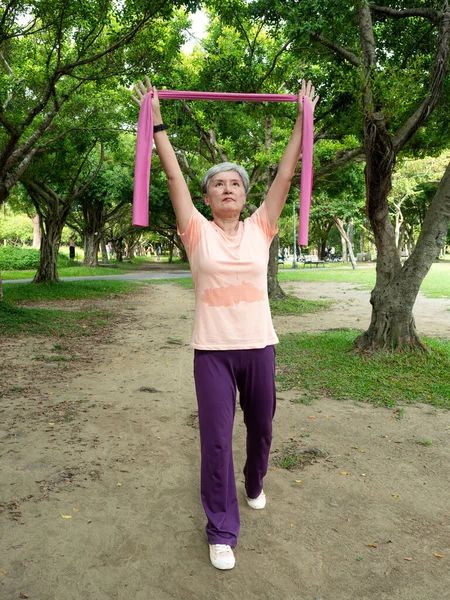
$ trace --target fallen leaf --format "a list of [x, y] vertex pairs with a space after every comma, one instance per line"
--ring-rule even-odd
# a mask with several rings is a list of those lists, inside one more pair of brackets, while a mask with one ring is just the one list
[[30, 597], [27, 594], [23, 593], [21, 593], [19, 597], [21, 599], [26, 599]]
[[365, 450], [364, 449], [359, 452], [364, 453], [365, 453]]
[[54, 422], [51, 422], [47, 424], [52, 427], [56, 425], [55, 424]]
[[411, 561], [414, 559], [411, 557], [404, 557], [404, 560]]
[[309, 416], [309, 419], [314, 419], [317, 417], [313, 416]]
[[0, 575], [4, 575], [8, 574], [8, 571], [6, 570], [1, 570], [0, 573]]
[[358, 447], [356, 446], [351, 446], [352, 449], [358, 449]]
[[302, 480], [295, 480], [296, 483], [298, 483], [302, 482]]
[[395, 498], [399, 498], [399, 494], [392, 494], [392, 497]]
[[443, 559], [444, 557], [444, 556], [437, 553], [434, 553], [433, 555], [438, 558]]
[[74, 508], [74, 506], [72, 510], [75, 512], [80, 512], [80, 509]]
[[117, 486], [121, 486], [123, 485], [119, 482], [118, 481]]
[[347, 472], [344, 471], [340, 472], [340, 474], [345, 476], [348, 475], [348, 472]]
[[65, 519], [71, 519], [72, 517], [72, 515], [65, 515], [61, 514], [61, 517]]
[[328, 419], [332, 418], [332, 416], [330, 415], [325, 417]]
[[366, 477], [366, 475], [367, 474], [363, 473], [359, 475], [362, 477]]
[[369, 544], [366, 545], [369, 547], [376, 548], [378, 547], [374, 544], [369, 543]]

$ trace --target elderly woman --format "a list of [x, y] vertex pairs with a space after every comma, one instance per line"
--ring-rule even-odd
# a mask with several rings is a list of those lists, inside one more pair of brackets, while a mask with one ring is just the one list
[[192, 344], [194, 351], [194, 375], [199, 414], [201, 453], [201, 497], [207, 520], [206, 530], [212, 564], [219, 569], [232, 569], [236, 563], [232, 548], [237, 544], [240, 522], [232, 453], [232, 437], [237, 388], [247, 430], [247, 457], [244, 469], [246, 501], [251, 509], [264, 509], [266, 501], [262, 482], [267, 471], [276, 401], [275, 382], [275, 345], [278, 341], [272, 322], [267, 291], [267, 268], [270, 244], [277, 231], [277, 221], [282, 211], [301, 152], [303, 101], [311, 102], [313, 110], [318, 99], [311, 84], [303, 81], [298, 103], [298, 116], [291, 136], [278, 167], [277, 173], [264, 201], [252, 216], [242, 221], [240, 217], [249, 187], [249, 176], [241, 166], [228, 162], [219, 164], [208, 170], [202, 182], [202, 191], [205, 203], [211, 208], [213, 220], [209, 221], [195, 208], [162, 119], [157, 91], [146, 77], [146, 87], [140, 80], [132, 98], [140, 105], [148, 93], [152, 94], [155, 145], [166, 176], [179, 230], [188, 255], [195, 286], [195, 314]]

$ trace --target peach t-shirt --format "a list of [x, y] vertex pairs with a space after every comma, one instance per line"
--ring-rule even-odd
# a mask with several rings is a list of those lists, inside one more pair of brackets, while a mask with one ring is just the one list
[[229, 236], [212, 221], [209, 221], [194, 207], [185, 231], [181, 236], [188, 255], [195, 288], [195, 315], [192, 345], [195, 349], [206, 350], [224, 350], [261, 348], [279, 342], [273, 327], [270, 311], [267, 288], [267, 270], [270, 243], [277, 231], [271, 228], [264, 202], [252, 216], [239, 223], [238, 235], [234, 237]]

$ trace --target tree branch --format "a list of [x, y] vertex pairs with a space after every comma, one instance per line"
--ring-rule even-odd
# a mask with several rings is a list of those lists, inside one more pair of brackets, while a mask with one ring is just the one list
[[339, 168], [347, 163], [360, 157], [363, 159], [364, 155], [364, 147], [361, 146], [357, 148], [340, 151], [334, 161], [326, 165], [315, 171], [314, 176], [318, 178], [335, 171]]
[[361, 67], [361, 62], [354, 54], [331, 41], [326, 38], [320, 34], [312, 32], [311, 31], [309, 35], [311, 40], [316, 41], [333, 51], [335, 53], [341, 56], [346, 60], [352, 64], [357, 67]]
[[90, 151], [87, 153], [85, 158], [82, 162], [76, 176], [73, 181], [70, 187], [69, 197], [73, 200], [78, 197], [90, 186], [97, 176], [100, 169], [104, 161], [104, 145], [105, 144], [101, 143], [100, 148], [100, 158], [96, 168], [90, 178], [79, 188], [75, 191], [73, 191], [76, 182], [88, 158], [90, 153], [95, 146], [98, 141], [95, 141]]
[[406, 121], [393, 138], [393, 143], [394, 147], [397, 152], [407, 143], [432, 112], [436, 106], [442, 94], [444, 84], [448, 71], [449, 65], [450, 43], [450, 9], [447, 3], [445, 11], [441, 14], [439, 23], [437, 49], [430, 83], [428, 96], [421, 105], [410, 118]]
[[389, 7], [382, 6], [371, 4], [369, 4], [369, 8], [374, 12], [379, 14], [383, 14], [393, 18], [399, 19], [403, 18], [416, 17], [422, 17], [431, 21], [437, 24], [439, 19], [440, 13], [436, 10], [425, 8], [411, 8], [407, 9], [399, 10]]
[[270, 76], [274, 69], [278, 60], [278, 59], [281, 55], [287, 48], [292, 42], [294, 40], [288, 40], [281, 48], [277, 53], [273, 59], [271, 64], [268, 70], [263, 77], [259, 80], [258, 85], [258, 89], [262, 89], [261, 88], [265, 80]]

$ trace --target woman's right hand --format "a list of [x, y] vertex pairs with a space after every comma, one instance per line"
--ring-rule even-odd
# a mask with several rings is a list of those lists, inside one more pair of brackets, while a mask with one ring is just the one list
[[160, 111], [160, 104], [158, 96], [157, 90], [151, 83], [148, 76], [146, 76], [145, 81], [146, 87], [140, 79], [138, 82], [138, 86], [134, 85], [133, 88], [136, 94], [131, 96], [134, 101], [140, 106], [148, 94], [152, 94], [151, 102], [153, 115], [157, 125], [161, 116]]

